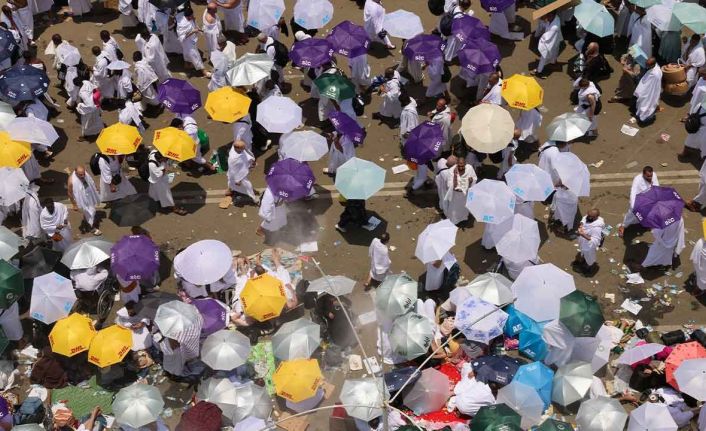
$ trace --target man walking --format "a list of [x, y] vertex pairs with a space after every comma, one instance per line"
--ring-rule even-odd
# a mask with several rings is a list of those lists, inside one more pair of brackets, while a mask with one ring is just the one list
[[86, 173], [84, 166], [79, 165], [69, 177], [67, 184], [67, 193], [70, 200], [74, 211], [82, 211], [84, 222], [79, 228], [82, 232], [85, 225], [89, 226], [85, 231], [90, 231], [97, 236], [103, 234], [98, 228], [95, 220], [96, 208], [100, 203], [100, 199], [99, 194], [92, 177]]

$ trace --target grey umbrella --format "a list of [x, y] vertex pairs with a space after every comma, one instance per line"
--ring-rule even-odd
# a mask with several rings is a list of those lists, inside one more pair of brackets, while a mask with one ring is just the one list
[[391, 346], [394, 352], [410, 360], [425, 354], [429, 349], [434, 332], [434, 328], [431, 321], [424, 316], [414, 313], [408, 313], [395, 319], [389, 338]]
[[377, 310], [389, 319], [393, 319], [406, 313], [414, 306], [417, 298], [417, 291], [418, 283], [410, 278], [407, 274], [403, 273], [402, 274], [388, 275], [376, 290], [375, 305]]
[[251, 382], [249, 382], [244, 385], [236, 387], [236, 408], [234, 409], [232, 417], [233, 423], [237, 423], [243, 420], [245, 417], [252, 416], [264, 419], [268, 418], [273, 407], [272, 400], [266, 389]]
[[365, 421], [369, 421], [379, 416], [383, 413], [382, 409], [384, 400], [383, 393], [384, 384], [380, 379], [370, 378], [362, 379], [346, 379], [341, 390], [340, 399], [348, 414], [353, 417]]
[[80, 240], [73, 243], [65, 250], [61, 262], [70, 269], [85, 269], [94, 267], [104, 261], [110, 259], [113, 243], [105, 240], [101, 237], [93, 237]]
[[593, 374], [591, 364], [587, 362], [575, 361], [567, 364], [559, 368], [555, 374], [553, 379], [552, 394], [552, 401], [560, 405], [565, 406], [582, 399], [589, 390], [592, 383]]
[[422, 372], [420, 377], [408, 393], [404, 397], [404, 404], [412, 410], [417, 415], [423, 414], [438, 410], [443, 407], [450, 395], [449, 384], [449, 379], [446, 375], [435, 369], [431, 368], [427, 368]]
[[272, 344], [275, 357], [281, 360], [289, 360], [301, 358], [309, 358], [314, 351], [318, 348], [321, 342], [320, 331], [320, 326], [305, 318], [301, 318], [283, 324], [277, 332], [272, 336]]
[[218, 378], [212, 377], [200, 383], [196, 396], [197, 400], [207, 401], [217, 405], [221, 409], [223, 416], [229, 417], [233, 417], [237, 406], [237, 394], [235, 384], [226, 378]]
[[352, 292], [356, 283], [356, 281], [344, 276], [325, 276], [327, 277], [322, 277], [315, 280], [311, 281], [307, 289], [307, 292], [316, 292], [314, 293], [326, 292], [334, 294], [339, 296], [348, 294]]
[[22, 240], [20, 237], [4, 226], [0, 226], [0, 259], [8, 261], [19, 251], [19, 246]]
[[513, 301], [514, 297], [513, 293], [511, 289], [512, 283], [509, 279], [498, 273], [485, 273], [478, 276], [465, 287], [472, 295], [498, 306], [502, 306]]
[[239, 332], [225, 329], [216, 332], [208, 336], [203, 343], [201, 349], [201, 360], [212, 369], [226, 371], [236, 368], [246, 363], [250, 352], [250, 343], [249, 338]]
[[602, 431], [623, 430], [628, 417], [627, 413], [618, 400], [604, 396], [600, 396], [581, 403], [576, 418], [576, 422], [580, 431]]

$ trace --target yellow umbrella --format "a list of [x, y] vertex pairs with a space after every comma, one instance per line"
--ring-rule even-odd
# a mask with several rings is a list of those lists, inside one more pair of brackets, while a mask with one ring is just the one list
[[154, 134], [153, 144], [161, 154], [167, 158], [182, 162], [195, 157], [196, 153], [196, 144], [189, 134], [179, 129], [172, 127], [168, 127], [162, 129], [156, 130]]
[[88, 353], [88, 361], [102, 368], [119, 363], [126, 355], [130, 350], [132, 346], [132, 333], [129, 329], [116, 325], [112, 325], [97, 332], [90, 345]]
[[30, 158], [32, 150], [29, 143], [21, 141], [15, 141], [11, 139], [9, 134], [5, 132], [0, 132], [0, 167], [7, 167], [18, 168]]
[[208, 94], [204, 108], [213, 120], [222, 122], [231, 123], [236, 121], [248, 114], [251, 99], [238, 91], [230, 87], [223, 87]]
[[96, 333], [90, 318], [77, 313], [73, 313], [67, 317], [58, 320], [49, 335], [49, 339], [52, 350], [54, 352], [70, 357], [89, 349], [89, 346]]
[[141, 135], [136, 127], [120, 123], [116, 123], [102, 130], [97, 139], [96, 143], [101, 153], [107, 155], [120, 155], [131, 154], [135, 152], [142, 141]]
[[286, 302], [286, 298], [282, 284], [278, 279], [268, 274], [264, 274], [248, 280], [240, 296], [245, 313], [251, 317], [259, 321], [264, 321], [279, 316]]
[[543, 100], [543, 89], [534, 78], [527, 76], [516, 74], [503, 81], [501, 93], [503, 98], [505, 99], [510, 107], [516, 108], [524, 110], [529, 110], [541, 105]]
[[322, 379], [322, 374], [316, 359], [296, 359], [298, 360], [282, 361], [273, 375], [272, 379], [277, 395], [295, 403], [302, 401], [315, 396]]

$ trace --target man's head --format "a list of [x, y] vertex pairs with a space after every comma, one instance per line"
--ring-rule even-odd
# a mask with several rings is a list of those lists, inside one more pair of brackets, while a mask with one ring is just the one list
[[165, 158], [163, 154], [161, 152], [157, 151], [154, 154], [154, 159], [159, 163], [160, 163], [165, 160]]
[[471, 0], [460, 0], [459, 2], [459, 6], [464, 10], [466, 10], [470, 8], [471, 6]]
[[53, 44], [58, 46], [59, 45], [63, 42], [62, 37], [58, 34], [53, 34], [51, 38]]
[[137, 62], [142, 60], [143, 57], [141, 52], [139, 51], [135, 51], [132, 56], [133, 62]]
[[264, 33], [259, 33], [257, 36], [257, 40], [261, 43], [265, 43], [267, 40], [268, 36]]
[[650, 166], [646, 166], [643, 168], [642, 175], [644, 180], [650, 183], [651, 183], [653, 178], [654, 172], [653, 168]]
[[209, 2], [207, 6], [207, 10], [209, 14], [214, 15], [218, 14], [217, 13], [217, 4], [214, 2]]
[[551, 22], [555, 17], [555, 14], [552, 12], [550, 12], [543, 16], [542, 17], [541, 19], [547, 22]]
[[466, 162], [465, 155], [461, 154], [457, 154], [456, 157], [456, 164], [457, 168], [465, 169]]
[[185, 9], [184, 9], [183, 13], [185, 18], [192, 20], [194, 19], [194, 15], [193, 11], [190, 7]]
[[400, 101], [401, 106], [406, 106], [411, 102], [411, 98], [410, 97], [407, 93], [403, 91], [403, 93], [402, 91], [398, 97], [399, 102]]
[[45, 198], [42, 202], [42, 207], [46, 209], [50, 214], [53, 214], [55, 210], [55, 204], [52, 198]]
[[446, 109], [447, 105], [447, 101], [445, 97], [441, 97], [437, 99], [436, 106], [436, 110], [438, 111], [442, 111]]
[[599, 52], [599, 46], [597, 42], [591, 42], [587, 47], [586, 53], [589, 54], [595, 54]]
[[129, 301], [124, 304], [126, 310], [128, 314], [128, 316], [132, 317], [136, 315], [137, 313], [136, 307], [137, 303], [134, 301]]
[[100, 47], [97, 46], [93, 46], [91, 49], [92, 54], [97, 57], [98, 56], [100, 55], [102, 51]]
[[379, 238], [382, 244], [386, 244], [389, 242], [390, 238], [390, 236], [388, 232], [383, 232], [380, 236]]
[[520, 128], [515, 128], [513, 134], [513, 139], [519, 139], [521, 137], [522, 131]]
[[592, 208], [587, 212], [586, 217], [587, 222], [592, 222], [596, 220], [600, 215], [600, 211], [596, 208]]
[[235, 151], [235, 152], [239, 154], [243, 152], [246, 148], [246, 143], [242, 140], [235, 140], [233, 144], [233, 148]]
[[143, 39], [149, 39], [150, 35], [150, 32], [147, 26], [143, 23], [139, 23], [136, 27], [137, 32], [140, 34]]
[[82, 165], [78, 165], [75, 169], [75, 173], [78, 178], [83, 180], [84, 179], [86, 175], [86, 171], [84, 166]]
[[488, 80], [489, 85], [493, 86], [497, 84], [498, 83], [500, 79], [500, 75], [498, 73], [494, 72], [490, 74]]
[[654, 67], [657, 63], [655, 57], [651, 57], [646, 60], [646, 65], [647, 69], [650, 69]]
[[586, 78], [585, 77], [581, 77], [578, 83], [578, 87], [583, 89], [588, 87], [590, 85], [590, 81]]
[[690, 38], [689, 42], [690, 46], [695, 46], [701, 41], [701, 37], [698, 33], [694, 33]]
[[394, 78], [394, 75], [395, 69], [389, 67], [385, 69], [384, 73], [384, 77], [389, 80], [390, 79]]
[[110, 33], [106, 30], [102, 30], [99, 35], [100, 35], [100, 39], [104, 42], [108, 42], [110, 39]]
[[184, 125], [183, 120], [178, 118], [173, 118], [170, 123], [170, 127], [172, 127], [183, 130]]
[[432, 262], [432, 266], [434, 266], [436, 268], [440, 268], [443, 262], [442, 260], [436, 260]]

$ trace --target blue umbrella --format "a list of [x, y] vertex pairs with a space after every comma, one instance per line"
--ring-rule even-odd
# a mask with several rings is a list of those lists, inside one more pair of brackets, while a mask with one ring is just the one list
[[503, 385], [509, 384], [513, 379], [518, 369], [523, 363], [518, 359], [503, 355], [497, 356], [482, 356], [472, 361], [472, 366], [477, 380], [485, 383], [494, 382]]
[[614, 18], [604, 6], [592, 0], [585, 0], [575, 7], [574, 15], [581, 26], [588, 32], [600, 37], [605, 37], [613, 34], [614, 28]]
[[548, 407], [551, 402], [551, 394], [554, 371], [550, 368], [540, 362], [534, 362], [520, 366], [515, 375], [513, 381], [517, 381], [533, 388], [536, 390], [542, 400], [544, 401], [545, 407]]
[[410, 366], [408, 367], [398, 368], [384, 374], [384, 379], [387, 389], [391, 394], [401, 389], [403, 384], [412, 376], [414, 375], [408, 387], [419, 379], [421, 373], [415, 373], [418, 367]]
[[532, 319], [520, 311], [516, 309], [515, 305], [510, 305], [505, 308], [505, 312], [509, 315], [505, 325], [504, 330], [505, 335], [509, 337], [513, 337], [518, 335], [524, 329], [529, 327], [533, 321]]
[[519, 351], [529, 358], [536, 361], [542, 361], [548, 352], [548, 348], [542, 337], [544, 324], [535, 321], [530, 318], [530, 324], [521, 331], [519, 335]]
[[347, 199], [355, 199], [366, 200], [372, 196], [384, 187], [385, 176], [386, 170], [371, 162], [353, 157], [347, 161], [337, 169], [335, 181], [335, 188]]
[[16, 65], [0, 73], [0, 94], [3, 98], [18, 102], [32, 100], [48, 91], [49, 80], [45, 72], [37, 68], [27, 65]]

